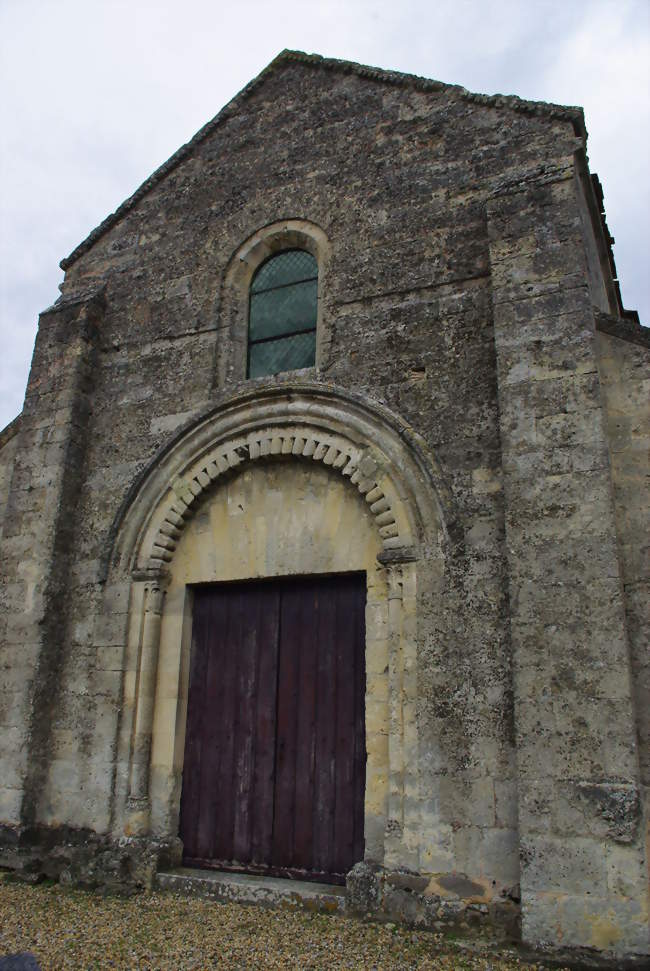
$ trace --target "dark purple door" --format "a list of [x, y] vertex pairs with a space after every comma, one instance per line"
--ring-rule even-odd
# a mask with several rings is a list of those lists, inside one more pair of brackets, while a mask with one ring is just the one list
[[365, 775], [365, 577], [362, 573], [335, 576], [226, 584], [196, 589], [180, 829], [186, 864], [288, 874], [340, 882], [353, 864], [363, 858], [363, 831]]

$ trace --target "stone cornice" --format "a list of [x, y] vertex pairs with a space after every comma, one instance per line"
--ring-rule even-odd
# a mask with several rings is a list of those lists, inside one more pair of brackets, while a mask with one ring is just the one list
[[625, 341], [637, 344], [650, 349], [650, 328], [643, 326], [634, 319], [627, 317], [615, 317], [598, 313], [595, 316], [596, 330]]

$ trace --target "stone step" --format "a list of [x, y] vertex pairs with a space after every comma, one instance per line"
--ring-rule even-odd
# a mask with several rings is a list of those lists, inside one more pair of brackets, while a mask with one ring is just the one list
[[346, 900], [346, 889], [341, 886], [288, 879], [182, 867], [158, 872], [155, 883], [159, 889], [221, 901], [329, 913], [344, 913]]

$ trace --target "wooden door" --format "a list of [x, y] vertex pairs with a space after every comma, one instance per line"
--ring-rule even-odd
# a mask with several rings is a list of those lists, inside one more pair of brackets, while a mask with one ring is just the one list
[[327, 577], [241, 583], [199, 588], [195, 592], [193, 636], [180, 828], [186, 864], [285, 874], [341, 882], [352, 865], [362, 858], [365, 775], [365, 576], [357, 573]]

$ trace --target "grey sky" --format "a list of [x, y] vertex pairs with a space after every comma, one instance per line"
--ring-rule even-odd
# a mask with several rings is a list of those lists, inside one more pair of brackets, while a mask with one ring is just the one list
[[57, 263], [166, 159], [286, 46], [435, 78], [485, 93], [513, 93], [525, 98], [583, 105], [586, 114], [591, 168], [601, 176], [625, 306], [639, 309], [643, 323], [650, 324], [647, 237], [650, 220], [649, 162], [650, 158], [650, 0], [346, 0], [274, 0], [240, 0], [236, 4], [211, 0], [0, 0], [0, 429], [21, 410], [39, 311], [55, 301], [62, 275]]

